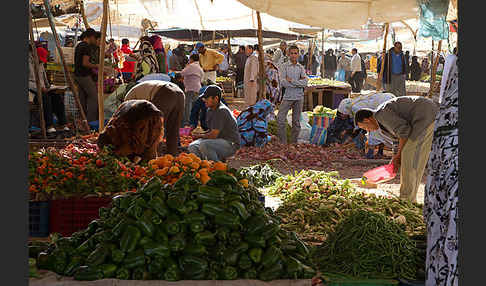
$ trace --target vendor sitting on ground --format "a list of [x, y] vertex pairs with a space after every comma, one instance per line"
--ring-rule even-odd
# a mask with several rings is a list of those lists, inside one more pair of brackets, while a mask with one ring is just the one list
[[164, 119], [166, 138], [167, 152], [172, 155], [177, 155], [177, 149], [179, 138], [179, 131], [183, 117], [185, 96], [183, 92], [176, 84], [164, 81], [150, 80], [139, 83], [136, 85], [129, 91], [125, 97], [125, 101], [129, 100], [138, 99], [148, 100], [152, 103], [162, 112]]
[[[354, 98], [346, 98], [341, 101], [337, 110], [342, 114], [351, 118], [354, 118], [355, 113], [359, 110], [364, 108], [375, 109], [381, 104], [395, 97], [392, 93], [374, 93], [369, 95], [362, 95], [358, 97]], [[366, 158], [370, 159], [383, 156], [383, 150], [385, 144], [391, 147], [392, 143], [385, 137], [381, 136], [379, 132], [374, 131], [370, 131], [368, 134], [368, 143], [369, 149]], [[378, 151], [376, 155], [374, 153], [375, 146], [378, 146]]]
[[402, 96], [387, 101], [380, 105], [375, 109], [362, 109], [356, 112], [354, 119], [356, 123], [359, 127], [368, 131], [378, 131], [384, 136], [389, 138], [393, 143], [394, 156], [392, 162], [396, 172], [400, 167], [400, 178], [401, 182], [400, 193], [400, 198], [409, 200], [413, 202], [417, 201], [416, 197], [418, 188], [421, 182], [431, 149], [434, 127], [435, 117], [438, 111], [438, 105], [431, 100], [427, 98], [419, 96]]
[[[192, 130], [198, 127], [199, 123], [201, 128], [205, 131], [207, 131], [208, 127], [206, 118], [207, 112], [207, 107], [204, 101], [201, 97], [199, 97], [194, 101], [190, 114], [190, 126]], [[203, 94], [207, 86], [203, 86], [199, 91], [199, 94]], [[222, 96], [221, 99], [221, 103], [227, 105], [226, 102]]]
[[204, 133], [193, 133], [193, 138], [197, 139], [188, 146], [189, 152], [196, 154], [199, 158], [215, 161], [224, 161], [229, 157], [235, 154], [240, 147], [240, 136], [238, 132], [237, 123], [231, 111], [225, 104], [221, 103], [222, 89], [215, 85], [209, 85], [200, 97], [203, 99], [208, 108], [207, 121], [209, 130]]
[[137, 162], [141, 159], [148, 161], [157, 157], [157, 148], [163, 136], [163, 113], [147, 100], [128, 100], [121, 104], [111, 118], [106, 127], [99, 135], [97, 144], [101, 149], [105, 146], [110, 145], [114, 147], [114, 152], [121, 156], [125, 156]]

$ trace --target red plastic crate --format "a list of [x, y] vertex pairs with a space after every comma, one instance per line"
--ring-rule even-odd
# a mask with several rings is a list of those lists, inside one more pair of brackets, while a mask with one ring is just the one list
[[99, 208], [109, 206], [112, 200], [111, 197], [94, 197], [92, 198], [85, 198], [81, 199], [75, 198], [55, 200], [51, 201], [51, 204], [49, 216], [50, 220], [49, 225], [49, 233], [59, 233], [64, 236], [69, 236], [75, 232], [86, 228], [91, 221], [99, 218]]

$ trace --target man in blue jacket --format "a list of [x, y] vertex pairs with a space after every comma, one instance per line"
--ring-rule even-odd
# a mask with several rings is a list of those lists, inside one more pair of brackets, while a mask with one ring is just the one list
[[[383, 77], [383, 81], [385, 92], [391, 93], [396, 96], [406, 96], [406, 77], [408, 62], [402, 50], [402, 45], [400, 42], [396, 42], [393, 47], [386, 53], [385, 58]], [[377, 68], [377, 72], [380, 73], [381, 67], [381, 61], [378, 62]]]

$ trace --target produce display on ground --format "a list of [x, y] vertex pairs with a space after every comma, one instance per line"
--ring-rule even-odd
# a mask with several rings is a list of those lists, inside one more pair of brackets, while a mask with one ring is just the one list
[[273, 159], [281, 159], [286, 162], [289, 166], [297, 166], [302, 165], [308, 168], [325, 166], [335, 161], [352, 160], [361, 159], [362, 157], [361, 153], [352, 145], [345, 145], [326, 147], [306, 143], [292, 144], [288, 145], [282, 144], [276, 139], [272, 138], [272, 141], [268, 143], [263, 147], [243, 147], [239, 149], [235, 155], [235, 159], [250, 160], [255, 160], [261, 162]]
[[315, 78], [309, 78], [308, 83], [308, 85], [309, 87], [320, 86], [338, 87], [342, 88], [351, 87], [351, 85], [345, 82], [338, 81], [329, 79]]
[[220, 171], [210, 172], [211, 180], [204, 186], [193, 176], [188, 174], [177, 181], [175, 185], [164, 185], [160, 179], [154, 177], [136, 192], [114, 197], [110, 208], [100, 208], [100, 219], [91, 222], [85, 230], [75, 233], [70, 237], [53, 238], [47, 249], [34, 248], [30, 254], [34, 256], [38, 250], [37, 265], [39, 269], [47, 269], [64, 276], [73, 276], [77, 280], [95, 280], [107, 278], [142, 280], [212, 280], [257, 279], [266, 281], [280, 279], [313, 278], [316, 273], [311, 266], [309, 248], [292, 232], [281, 230], [279, 226], [280, 220], [259, 201], [259, 192], [253, 188], [246, 188], [233, 176]]
[[413, 279], [417, 278], [417, 269], [426, 265], [420, 265], [422, 260], [415, 244], [407, 235], [400, 224], [382, 214], [363, 210], [354, 210], [338, 224], [325, 242], [316, 249], [313, 256], [321, 272], [327, 273], [350, 275], [356, 277], [380, 279], [398, 278]]
[[424, 234], [425, 230], [422, 211], [422, 206], [393, 196], [379, 196], [359, 191], [347, 180], [341, 180], [337, 172], [328, 172], [309, 170], [304, 170], [294, 175], [288, 175], [277, 179], [274, 185], [265, 190], [270, 195], [279, 197], [282, 201], [276, 212], [282, 219], [281, 225], [284, 229], [298, 233], [305, 242], [320, 242], [325, 241], [327, 236], [335, 230], [337, 224], [350, 215], [354, 210], [361, 209], [382, 214], [404, 225], [406, 232], [410, 235]]
[[144, 182], [147, 174], [147, 167], [131, 164], [128, 159], [116, 156], [107, 148], [101, 150], [94, 144], [82, 139], [72, 143], [61, 149], [50, 148], [29, 154], [29, 191], [31, 200], [40, 200], [71, 197], [82, 197], [88, 195], [96, 195], [100, 196], [133, 190], [138, 186], [139, 182]]
[[238, 169], [238, 174], [243, 177], [248, 179], [249, 183], [258, 188], [266, 187], [274, 184], [277, 179], [283, 175], [271, 165], [267, 163], [263, 163], [247, 167], [245, 167]]

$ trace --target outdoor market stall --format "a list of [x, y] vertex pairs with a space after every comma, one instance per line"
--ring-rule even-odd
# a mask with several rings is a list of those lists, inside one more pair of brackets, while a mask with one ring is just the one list
[[351, 90], [351, 85], [348, 83], [332, 80], [326, 79], [322, 79], [318, 77], [311, 77], [308, 82], [308, 85], [305, 89], [304, 102], [304, 111], [312, 110], [318, 105], [324, 106], [332, 109], [336, 109], [339, 105], [342, 99], [349, 97]]

